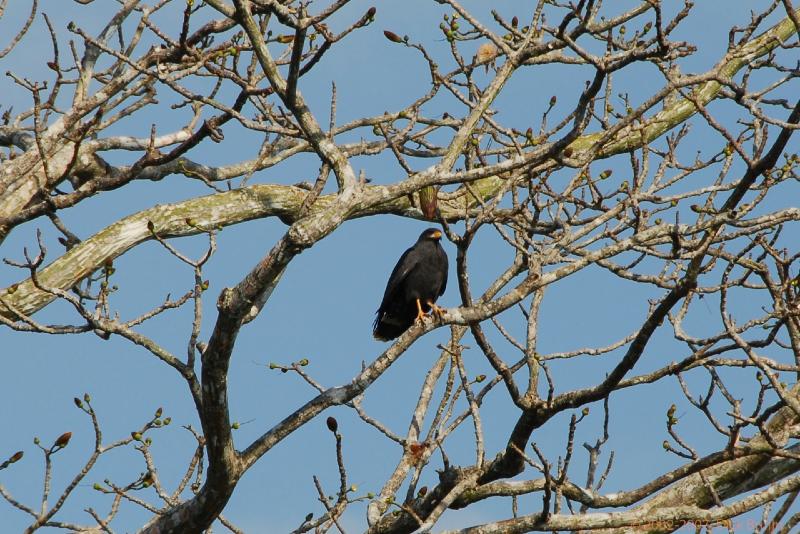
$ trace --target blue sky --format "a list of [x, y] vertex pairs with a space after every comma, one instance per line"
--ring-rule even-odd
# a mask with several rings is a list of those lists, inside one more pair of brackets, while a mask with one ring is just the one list
[[[293, 261], [262, 314], [239, 334], [229, 378], [232, 418], [242, 423], [234, 436], [242, 448], [315, 394], [298, 376], [268, 370], [267, 364], [310, 359], [309, 372], [326, 387], [345, 383], [387, 347], [371, 337], [371, 324], [388, 275], [400, 254], [428, 224], [391, 215], [351, 221]], [[0, 331], [4, 370], [0, 380], [0, 458], [24, 449], [25, 460], [0, 473], [0, 483], [24, 504], [37, 505], [44, 462], [31, 440], [38, 435], [46, 445], [66, 430], [74, 433], [69, 447], [56, 456], [52, 485], [56, 493], [68, 482], [91, 451], [93, 436], [89, 419], [73, 406], [73, 397], [91, 393], [107, 442], [127, 436], [161, 407], [174, 424], [153, 433], [153, 453], [162, 479], [169, 488], [179, 479], [193, 451], [193, 439], [181, 425], [199, 426], [185, 383], [177, 374], [142, 350], [120, 339], [104, 341], [93, 335], [65, 336], [20, 334]], [[333, 49], [299, 86], [322, 122], [326, 125], [331, 80], [338, 86], [338, 123], [407, 105], [427, 88], [427, 68], [416, 52], [383, 39], [383, 29], [406, 34], [445, 61], [448, 45], [438, 28], [444, 8], [434, 1], [379, 2], [376, 22], [352, 35]], [[282, 532], [299, 525], [307, 512], [321, 513], [311, 477], [317, 475], [330, 495], [338, 487], [334, 442], [321, 417], [304, 426], [259, 461], [243, 478], [224, 514], [247, 532]], [[591, 267], [548, 288], [543, 306], [539, 351], [547, 353], [609, 343], [639, 327], [649, 299], [663, 294], [650, 287], [639, 288]], [[624, 391], [611, 396], [612, 436], [605, 452], [614, 449], [618, 460], [605, 488], [608, 492], [632, 488], [680, 463], [662, 451], [665, 410], [674, 402], [701, 453], [723, 446], [699, 415], [689, 408], [674, 380], [640, 391]], [[176, 296], [190, 289], [193, 273], [153, 242], [135, 248], [115, 262], [118, 291], [111, 302], [125, 319], [135, 316], [160, 303], [168, 292]], [[90, 199], [60, 215], [72, 230], [84, 239], [122, 217], [149, 207], [211, 193], [207, 188], [177, 175], [156, 183], [136, 183]], [[548, 66], [518, 73], [495, 104], [503, 123], [523, 130], [536, 125], [551, 95], [559, 95], [559, 111], [571, 106], [591, 73], [583, 67]], [[403, 435], [424, 374], [438, 355], [436, 345], [447, 341], [447, 329], [438, 329], [418, 341], [367, 393], [364, 409]], [[227, 228], [218, 236], [219, 248], [204, 274], [212, 282], [206, 297], [203, 334], [207, 339], [214, 320], [214, 303], [221, 288], [237, 283], [287, 229], [278, 219], [267, 219]], [[325, 412], [338, 418], [351, 483], [359, 485], [358, 494], [377, 492], [399, 457], [399, 448], [359, 420], [348, 407]], [[753, 2], [731, 1], [724, 4], [700, 1], [674, 38], [696, 42], [699, 52], [680, 62], [683, 72], [701, 72], [715, 63], [725, 51], [730, 26], [747, 24]], [[88, 523], [85, 506], [105, 511], [110, 499], [97, 496], [91, 485], [107, 478], [124, 485], [145, 469], [139, 454], [128, 449], [104, 456], [64, 509], [64, 519]], [[49, 79], [50, 44], [40, 16], [18, 48], [2, 61], [3, 68], [32, 79]], [[225, 128], [224, 143], [207, 143], [188, 156], [205, 163], [218, 165], [253, 157], [261, 140], [232, 125]], [[488, 458], [501, 449], [518, 414], [499, 387], [487, 397], [483, 410]], [[479, 236], [471, 256], [471, 280], [482, 290], [505, 265], [511, 254], [489, 229]], [[101, 8], [46, 0], [41, 3], [62, 39], [62, 58], [68, 54], [66, 24], [70, 19], [94, 33], [106, 22]], [[614, 357], [557, 362], [551, 366], [560, 391], [593, 384], [618, 360]], [[190, 308], [168, 312], [140, 330], [182, 356], [190, 330]], [[314, 178], [319, 162], [308, 155], [256, 174], [249, 183], [293, 183]], [[34, 247], [37, 227], [44, 230], [52, 261], [60, 249], [51, 228], [41, 220], [17, 228], [3, 245], [2, 257], [21, 260], [23, 246]], [[638, 103], [663, 85], [654, 67], [644, 66], [615, 77], [615, 92], [628, 92]], [[493, 500], [445, 516], [440, 526], [464, 526], [510, 515], [509, 501]], [[108, 134], [146, 135], [155, 120], [161, 133], [181, 125], [186, 115], [149, 114], [121, 124]], [[655, 337], [640, 366], [643, 371], [686, 356], [663, 328]], [[564, 450], [569, 412], [553, 419], [532, 437], [554, 459]], [[356, 158], [353, 163], [377, 183], [390, 183], [404, 177], [390, 157]], [[723, 142], [700, 121], [695, 120], [688, 155], [697, 148], [707, 155], [719, 150]], [[20, 111], [30, 105], [28, 96], [6, 76], [0, 82], [0, 106]], [[446, 450], [454, 463], [472, 463], [471, 428], [465, 425]], [[575, 442], [594, 442], [602, 425], [602, 406], [595, 403]], [[56, 303], [35, 315], [40, 322], [67, 323], [78, 320], [67, 305]], [[470, 338], [464, 357], [470, 375], [490, 374], [488, 364]], [[115, 524], [119, 531], [132, 531], [150, 515], [127, 504]], [[0, 501], [0, 522], [9, 533], [26, 525], [26, 516]], [[697, 306], [690, 324], [702, 331], [719, 319], [714, 303]], [[1, 35], [10, 35], [26, 15], [16, 2], [0, 21]], [[451, 260], [451, 284], [439, 303], [448, 308], [460, 303], [453, 270], [455, 247], [444, 243]], [[334, 19], [340, 26], [364, 13], [371, 3], [355, 0]], [[207, 244], [203, 237], [172, 241], [180, 250], [197, 257]], [[353, 504], [343, 522], [357, 530], [364, 524], [365, 504]], [[4, 287], [23, 278], [20, 271], [4, 264], [0, 266], [0, 283]], [[491, 2], [500, 14], [526, 16], [519, 2]], [[502, 315], [511, 332], [521, 336], [525, 325], [516, 311]], [[493, 25], [484, 1], [463, 2], [485, 23]], [[522, 514], [539, 510], [539, 494], [519, 499]], [[579, 450], [570, 476], [581, 482], [587, 455]], [[722, 120], [733, 121], [731, 106], [710, 107]], [[736, 302], [743, 315], [758, 314], [757, 303]], [[598, 163], [625, 172], [626, 157]], [[161, 87], [159, 97], [165, 109], [178, 99]], [[432, 110], [459, 109], [443, 98]], [[163, 13], [157, 21], [168, 27], [175, 10]], [[113, 163], [125, 163], [130, 154], [111, 154]], [[688, 379], [699, 387], [707, 379], [699, 374]], [[463, 56], [471, 57], [476, 44], [466, 43]], [[634, 2], [607, 3], [620, 11]], [[494, 336], [511, 361], [517, 357]], [[436, 483], [431, 469], [422, 483]], [[745, 395], [752, 382], [737, 382]], [[152, 489], [141, 494], [153, 500]], [[420, 169], [431, 163], [417, 160]]]

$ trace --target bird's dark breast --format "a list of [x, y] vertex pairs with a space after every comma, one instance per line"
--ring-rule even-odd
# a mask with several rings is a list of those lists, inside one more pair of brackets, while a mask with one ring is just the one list
[[439, 261], [432, 261], [421, 264], [410, 273], [404, 286], [405, 291], [404, 298], [405, 302], [415, 302], [416, 299], [420, 299], [423, 305], [423, 309], [427, 312], [430, 307], [427, 301], [434, 301], [439, 295], [443, 280], [441, 269], [441, 265]]

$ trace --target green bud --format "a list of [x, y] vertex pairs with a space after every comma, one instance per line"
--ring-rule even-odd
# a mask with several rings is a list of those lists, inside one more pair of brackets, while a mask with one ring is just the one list
[[530, 127], [526, 130], [525, 135], [528, 140], [532, 140], [533, 138], [533, 131], [531, 127]]

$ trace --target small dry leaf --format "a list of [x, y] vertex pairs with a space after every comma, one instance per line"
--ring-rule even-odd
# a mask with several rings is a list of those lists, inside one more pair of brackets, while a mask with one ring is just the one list
[[419, 461], [428, 446], [428, 442], [416, 442], [409, 445], [409, 450], [411, 454], [415, 461]]

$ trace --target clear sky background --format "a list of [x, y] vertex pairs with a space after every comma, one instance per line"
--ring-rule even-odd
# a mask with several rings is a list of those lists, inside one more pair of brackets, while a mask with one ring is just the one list
[[[399, 256], [429, 224], [390, 215], [351, 221], [293, 261], [266, 308], [239, 336], [229, 375], [231, 416], [242, 425], [234, 436], [241, 449], [316, 394], [295, 375], [268, 370], [268, 362], [287, 363], [308, 357], [308, 372], [327, 387], [346, 383], [388, 346], [371, 337], [371, 324], [389, 273]], [[38, 435], [46, 445], [66, 430], [74, 432], [71, 444], [54, 458], [53, 495], [57, 495], [91, 453], [94, 438], [89, 418], [73, 405], [73, 397], [90, 393], [107, 441], [118, 440], [141, 426], [159, 406], [174, 424], [151, 434], [158, 473], [169, 489], [181, 476], [194, 449], [194, 439], [181, 425], [200, 427], [183, 379], [150, 354], [123, 340], [104, 341], [93, 335], [65, 336], [18, 334], [0, 329], [0, 459], [24, 449], [24, 460], [0, 473], [0, 483], [22, 502], [37, 507], [44, 463], [31, 440]], [[381, 34], [385, 28], [424, 44], [449, 69], [447, 46], [438, 27], [445, 8], [433, 1], [378, 2], [376, 22], [337, 45], [299, 86], [324, 125], [327, 121], [331, 81], [338, 85], [338, 123], [406, 106], [428, 88], [427, 67], [414, 51], [388, 42]], [[247, 533], [283, 532], [297, 527], [308, 512], [321, 513], [311, 476], [317, 475], [330, 495], [338, 488], [334, 441], [322, 417], [310, 422], [272, 450], [244, 475], [224, 514]], [[547, 289], [542, 312], [540, 351], [545, 353], [611, 343], [640, 326], [650, 298], [663, 296], [652, 288], [625, 284], [596, 269], [588, 269]], [[639, 391], [618, 392], [611, 397], [611, 439], [604, 452], [616, 451], [616, 464], [604, 489], [609, 492], [630, 489], [681, 463], [663, 451], [665, 410], [674, 402], [700, 454], [721, 448], [722, 442], [687, 404], [674, 380]], [[111, 301], [123, 318], [131, 318], [192, 287], [192, 272], [155, 243], [138, 246], [115, 262], [118, 291]], [[583, 67], [547, 66], [518, 72], [495, 104], [500, 121], [521, 130], [537, 125], [551, 95], [559, 95], [558, 113], [572, 107], [591, 71]], [[150, 207], [210, 193], [209, 189], [179, 175], [154, 183], [135, 182], [115, 192], [104, 193], [60, 214], [71, 230], [84, 239], [122, 217]], [[402, 435], [426, 372], [439, 353], [435, 345], [447, 342], [448, 330], [443, 327], [420, 339], [367, 393], [364, 409]], [[278, 219], [262, 219], [226, 229], [218, 236], [219, 249], [204, 271], [211, 284], [205, 300], [204, 339], [209, 336], [215, 317], [215, 302], [221, 288], [237, 283], [287, 229]], [[398, 447], [358, 419], [350, 408], [340, 407], [325, 413], [338, 418], [349, 477], [361, 495], [378, 491], [401, 455]], [[695, 42], [699, 52], [679, 62], [684, 73], [707, 71], [725, 52], [730, 27], [748, 24], [750, 9], [766, 5], [764, 1], [699, 2], [674, 38]], [[66, 505], [62, 519], [88, 523], [88, 505], [104, 514], [111, 500], [94, 492], [91, 485], [107, 478], [123, 486], [146, 470], [139, 454], [127, 448], [104, 456]], [[46, 65], [51, 53], [43, 19], [38, 16], [31, 31], [13, 53], [2, 61], [2, 68], [34, 80], [51, 79]], [[254, 157], [261, 140], [230, 123], [222, 144], [205, 143], [188, 157], [215, 166]], [[501, 387], [487, 396], [482, 413], [489, 459], [503, 447], [518, 413]], [[66, 24], [71, 20], [95, 35], [109, 16], [95, 5], [83, 6], [58, 0], [44, 0], [41, 7], [51, 18], [62, 41], [62, 58], [68, 54]], [[481, 291], [507, 263], [511, 253], [490, 229], [480, 235], [471, 256], [471, 279]], [[559, 391], [596, 383], [619, 359], [619, 352], [606, 357], [552, 364]], [[190, 307], [166, 313], [140, 330], [182, 356], [191, 328]], [[46, 221], [34, 221], [15, 230], [2, 246], [1, 257], [21, 260], [23, 246], [35, 251], [36, 229], [42, 228], [52, 261], [62, 250]], [[615, 91], [640, 102], [664, 85], [654, 66], [640, 66], [615, 77]], [[304, 155], [253, 176], [250, 182], [291, 184], [315, 178], [318, 161]], [[491, 500], [445, 516], [440, 525], [456, 528], [510, 515], [509, 500]], [[147, 135], [154, 120], [161, 134], [184, 124], [187, 111], [143, 115], [140, 120], [126, 121], [103, 135]], [[666, 326], [656, 335], [641, 364], [640, 372], [686, 356]], [[554, 462], [565, 446], [568, 414], [562, 414], [532, 436]], [[529, 2], [463, 2], [484, 22], [495, 29], [488, 6], [508, 17], [528, 18]], [[375, 183], [391, 183], [404, 177], [389, 157], [353, 159]], [[719, 150], [723, 142], [698, 119], [683, 157], [697, 150], [706, 156]], [[0, 79], [0, 107], [18, 112], [30, 106], [30, 97], [5, 76]], [[27, 2], [11, 2], [0, 22], [1, 48], [27, 17]], [[464, 426], [446, 450], [454, 464], [474, 463], [470, 426]], [[601, 435], [602, 405], [595, 404], [575, 443], [593, 442]], [[25, 515], [0, 501], [0, 532], [17, 532], [28, 523]], [[39, 322], [78, 323], [74, 310], [56, 302], [36, 315]], [[119, 531], [134, 531], [150, 514], [125, 504], [114, 524]], [[491, 374], [483, 356], [467, 337], [464, 358], [470, 375]], [[719, 321], [715, 303], [709, 302], [706, 314], [700, 304], [689, 322], [700, 332]], [[454, 277], [455, 248], [443, 243], [451, 259], [451, 283], [439, 303], [448, 308], [460, 304]], [[340, 28], [360, 15], [372, 4], [355, 0], [334, 19]], [[205, 249], [205, 237], [172, 240], [179, 249], [196, 257]], [[367, 506], [354, 503], [343, 523], [361, 531]], [[1, 264], [0, 283], [3, 288], [26, 277], [18, 269]], [[171, 33], [180, 25], [175, 6], [155, 19]], [[586, 453], [578, 447], [570, 478], [584, 481]], [[502, 315], [508, 328], [519, 336], [525, 323], [517, 312]], [[539, 511], [539, 494], [520, 498], [520, 513]], [[428, 115], [461, 109], [443, 98], [427, 109]], [[744, 320], [759, 312], [757, 302], [736, 302]], [[730, 123], [734, 118], [730, 105], [712, 105], [715, 116]], [[598, 163], [629, 174], [626, 156]], [[164, 109], [179, 100], [162, 86], [159, 95]], [[699, 374], [689, 377], [699, 393], [707, 378]], [[607, 8], [621, 11], [635, 2], [614, 1]], [[112, 163], [130, 162], [130, 154], [114, 154]], [[463, 55], [471, 58], [477, 43], [464, 44]], [[797, 191], [775, 202], [796, 203]], [[432, 470], [421, 484], [435, 485]], [[744, 397], [753, 383], [741, 381]], [[506, 360], [518, 358], [504, 345]], [[155, 501], [153, 489], [141, 493]], [[419, 169], [434, 162], [416, 161]]]

